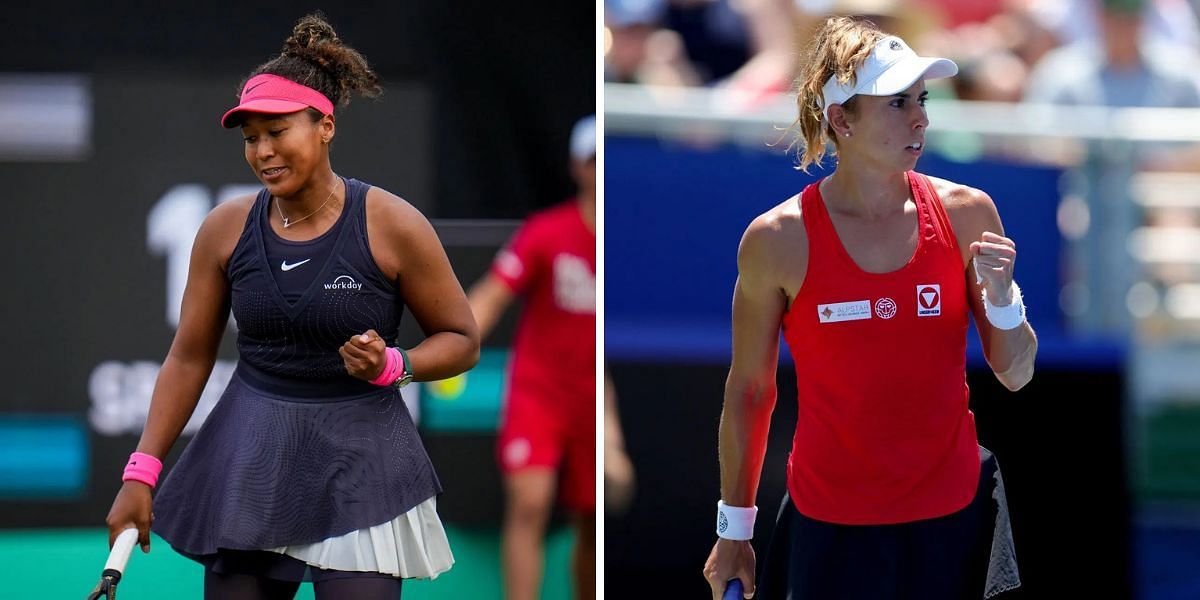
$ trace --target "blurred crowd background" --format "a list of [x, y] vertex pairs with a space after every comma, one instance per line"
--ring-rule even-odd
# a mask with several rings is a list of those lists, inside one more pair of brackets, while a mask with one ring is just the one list
[[[747, 90], [762, 98], [791, 89], [801, 49], [828, 15], [853, 15], [871, 20], [884, 30], [903, 37], [920, 53], [953, 58], [962, 69], [947, 93], [962, 100], [1092, 102], [1125, 106], [1193, 106], [1196, 92], [1182, 88], [1182, 80], [1195, 80], [1200, 37], [1195, 8], [1186, 0], [605, 0], [605, 81], [674, 86], [714, 86]], [[1074, 97], [1061, 89], [1083, 86], [1079, 75], [1088, 69], [1101, 70], [1107, 65], [1117, 70], [1135, 69], [1148, 80], [1167, 84], [1160, 90], [1094, 97], [1100, 90], [1075, 89]]]
[[[1200, 560], [1200, 319], [1200, 24], [1196, 2], [1177, 0], [605, 0], [603, 41], [606, 114], [606, 354], [618, 389], [630, 456], [639, 473], [639, 501], [609, 521], [610, 578], [657, 569], [677, 575], [677, 584], [704, 590], [698, 571], [711, 545], [710, 504], [717, 498], [716, 427], [729, 352], [729, 306], [737, 241], [749, 220], [829, 171], [832, 161], [809, 175], [794, 170], [796, 156], [788, 150], [796, 108], [791, 94], [807, 44], [828, 15], [858, 15], [905, 39], [920, 55], [949, 57], [960, 66], [958, 77], [930, 82], [928, 149], [917, 169], [984, 189], [994, 198], [1018, 252], [1017, 270], [1041, 344], [1035, 384], [1015, 396], [998, 391], [972, 339], [969, 376], [982, 442], [996, 451], [1009, 483], [1025, 588], [1012, 597], [1087, 597], [1191, 598], [1200, 596], [1194, 565]], [[764, 518], [776, 508], [795, 408], [786, 356], [759, 504]], [[668, 503], [681, 516], [657, 523], [665, 536], [678, 542], [649, 548], [634, 542], [650, 513], [645, 502]], [[764, 545], [771, 526], [759, 523], [757, 543]], [[663, 432], [675, 430], [669, 452], [663, 450]], [[688, 231], [679, 231], [678, 215], [687, 215]]]

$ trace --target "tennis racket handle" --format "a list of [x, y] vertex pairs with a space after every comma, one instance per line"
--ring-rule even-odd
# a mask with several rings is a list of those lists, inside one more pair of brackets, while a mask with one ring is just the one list
[[733, 579], [728, 582], [723, 595], [723, 600], [742, 600], [743, 596], [743, 585], [740, 579]]
[[119, 572], [123, 572], [128, 561], [132, 550], [136, 544], [138, 539], [138, 530], [135, 528], [129, 528], [120, 533], [114, 543], [107, 561], [105, 564], [105, 570], [111, 569]]

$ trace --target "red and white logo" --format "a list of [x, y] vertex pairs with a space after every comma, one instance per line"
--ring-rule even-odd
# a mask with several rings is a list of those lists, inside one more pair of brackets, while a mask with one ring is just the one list
[[941, 313], [940, 284], [924, 284], [916, 286], [917, 292], [917, 313], [918, 317], [939, 316]]
[[897, 305], [892, 299], [884, 297], [875, 302], [875, 312], [881, 319], [889, 319], [895, 316], [897, 311]]

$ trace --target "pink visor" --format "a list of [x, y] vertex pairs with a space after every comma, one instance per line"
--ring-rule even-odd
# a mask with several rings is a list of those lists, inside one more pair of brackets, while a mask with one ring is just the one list
[[333, 114], [333, 103], [324, 95], [313, 89], [285, 78], [269, 74], [262, 74], [251, 78], [246, 83], [242, 91], [239, 104], [225, 113], [220, 121], [225, 128], [232, 128], [240, 125], [240, 121], [234, 117], [240, 112], [252, 112], [270, 114], [285, 114], [299, 111], [309, 107], [316, 109], [324, 115]]

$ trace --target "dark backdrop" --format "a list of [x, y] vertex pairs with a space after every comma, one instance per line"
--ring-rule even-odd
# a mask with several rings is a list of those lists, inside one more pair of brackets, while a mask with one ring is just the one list
[[[433, 216], [519, 218], [533, 208], [550, 205], [573, 191], [567, 168], [567, 142], [573, 121], [595, 111], [595, 4], [588, 2], [486, 2], [478, 0], [383, 2], [128, 2], [101, 3], [74, 1], [52, 3], [6, 3], [1, 20], [5, 32], [0, 38], [0, 72], [70, 72], [123, 71], [138, 79], [150, 79], [163, 69], [183, 78], [209, 77], [217, 93], [215, 103], [197, 104], [179, 113], [194, 112], [211, 124], [235, 97], [238, 83], [254, 67], [275, 55], [298, 17], [317, 9], [323, 10], [343, 40], [363, 53], [384, 80], [394, 85], [417, 85], [428, 91], [430, 112], [425, 116], [435, 195]], [[398, 124], [373, 120], [371, 125], [395, 131]], [[348, 115], [370, 101], [352, 101]]]
[[[183, 272], [195, 227], [219, 198], [238, 186], [258, 187], [243, 158], [241, 136], [218, 126], [219, 116], [236, 101], [237, 84], [253, 67], [276, 54], [298, 17], [321, 7], [342, 38], [365, 54], [384, 82], [386, 92], [377, 100], [357, 99], [341, 114], [331, 161], [338, 174], [370, 182], [408, 199], [447, 232], [457, 219], [515, 219], [571, 195], [566, 143], [574, 120], [595, 110], [595, 6], [584, 3], [493, 3], [428, 1], [369, 4], [268, 3], [9, 3], [0, 14], [0, 74], [75, 73], [87, 91], [88, 151], [63, 159], [4, 157], [0, 162], [6, 209], [0, 219], [0, 244], [9, 291], [0, 297], [4, 336], [0, 362], [6, 388], [0, 402], [0, 426], [33, 438], [67, 429], [83, 442], [53, 454], [60, 486], [23, 485], [31, 472], [0, 470], [0, 527], [100, 526], [119, 483], [120, 470], [141, 429], [124, 425], [143, 415], [155, 374], [173, 337], [171, 294]], [[444, 436], [433, 431], [426, 439], [448, 490], [457, 495], [444, 512], [448, 519], [492, 522], [498, 513], [498, 486], [488, 431]], [[515, 223], [500, 224], [501, 236], [447, 242], [448, 252], [464, 287], [477, 280]], [[5, 466], [49, 459], [32, 444], [0, 444]], [[231, 326], [218, 356], [227, 368], [235, 358]], [[512, 316], [488, 342], [507, 344]], [[219, 364], [210, 388], [219, 392], [229, 371]], [[414, 344], [419, 334], [406, 318], [401, 339]], [[461, 466], [445, 456], [473, 456]]]

